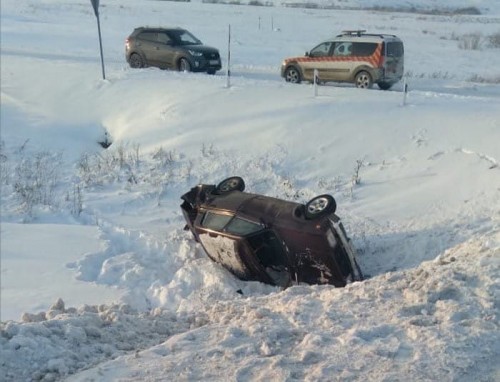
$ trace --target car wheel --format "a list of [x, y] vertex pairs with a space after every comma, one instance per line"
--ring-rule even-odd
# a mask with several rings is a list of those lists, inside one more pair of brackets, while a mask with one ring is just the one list
[[336, 209], [336, 203], [334, 198], [331, 195], [326, 194], [320, 195], [312, 199], [306, 204], [305, 209], [305, 215], [306, 219], [313, 219], [329, 214], [334, 213]]
[[130, 67], [135, 68], [141, 68], [145, 66], [144, 63], [144, 61], [140, 55], [136, 53], [133, 53], [130, 57], [129, 61]]
[[295, 83], [300, 83], [302, 79], [301, 76], [300, 71], [295, 67], [293, 66], [291, 66], [287, 68], [285, 72], [285, 78], [286, 82]]
[[189, 62], [186, 58], [181, 58], [179, 61], [178, 66], [178, 70], [183, 72], [187, 72], [191, 71], [191, 66]]
[[366, 89], [371, 88], [373, 84], [372, 81], [371, 75], [369, 73], [365, 71], [361, 71], [356, 75], [355, 80], [355, 84], [357, 88], [361, 88]]
[[387, 90], [391, 88], [393, 84], [392, 83], [384, 82], [380, 82], [377, 84], [380, 89], [383, 90]]
[[245, 187], [245, 185], [244, 180], [240, 177], [235, 176], [226, 179], [219, 183], [216, 188], [216, 192], [220, 194], [226, 193], [238, 190], [239, 191], [244, 191]]
[[216, 71], [212, 69], [208, 69], [210, 70], [207, 70], [207, 74], [212, 75], [213, 75], [217, 72]]

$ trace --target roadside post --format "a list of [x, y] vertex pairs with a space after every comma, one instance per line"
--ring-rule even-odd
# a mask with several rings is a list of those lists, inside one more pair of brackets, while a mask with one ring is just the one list
[[231, 26], [229, 23], [228, 30], [228, 47], [227, 66], [226, 85], [227, 88], [231, 87], [230, 86], [230, 74], [231, 76], [230, 69], [230, 62], [231, 36]]
[[314, 69], [314, 78], [313, 82], [314, 92], [314, 96], [317, 97], [318, 93], [318, 69]]
[[92, 4], [97, 21], [100, 52], [101, 61], [102, 73], [103, 79], [105, 79], [105, 70], [103, 56], [102, 40], [101, 36], [100, 23], [98, 8], [99, 8], [99, 0], [91, 0], [91, 4]]
[[403, 106], [407, 105], [406, 104], [408, 91], [408, 86], [407, 81], [405, 76], [403, 84]]

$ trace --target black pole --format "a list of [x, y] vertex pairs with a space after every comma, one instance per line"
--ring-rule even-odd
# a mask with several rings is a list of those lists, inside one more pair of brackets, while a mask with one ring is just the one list
[[99, 15], [96, 11], [96, 14], [97, 22], [99, 39], [100, 51], [101, 60], [102, 72], [103, 80], [105, 80], [105, 71], [103, 55], [102, 40], [101, 35], [100, 22]]

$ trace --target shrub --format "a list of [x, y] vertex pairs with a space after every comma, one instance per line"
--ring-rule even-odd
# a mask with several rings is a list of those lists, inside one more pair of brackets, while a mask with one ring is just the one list
[[13, 184], [14, 192], [18, 198], [24, 211], [31, 215], [33, 207], [38, 204], [46, 205], [50, 206], [54, 204], [55, 200], [54, 192], [58, 181], [62, 155], [59, 153], [53, 153], [42, 151], [29, 156], [23, 156], [15, 168]]
[[481, 46], [482, 42], [482, 34], [478, 32], [474, 32], [476, 33], [472, 33], [466, 34], [460, 37], [458, 45], [460, 49], [469, 50], [479, 50]]
[[500, 48], [500, 32], [498, 32], [489, 36], [488, 37], [489, 46], [493, 47], [494, 48]]

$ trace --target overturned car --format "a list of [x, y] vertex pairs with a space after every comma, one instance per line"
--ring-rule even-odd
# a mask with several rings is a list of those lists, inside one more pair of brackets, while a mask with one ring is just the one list
[[236, 176], [225, 179], [217, 185], [198, 184], [181, 197], [183, 201], [181, 208], [187, 223], [185, 229], [191, 231], [195, 238], [203, 247], [208, 256], [242, 280], [253, 280], [277, 286], [286, 287], [295, 283], [320, 284], [331, 284], [337, 287], [344, 287], [348, 282], [363, 280], [363, 275], [357, 262], [355, 250], [342, 225], [339, 218], [335, 213], [336, 203], [332, 195], [321, 195], [314, 198], [304, 205], [271, 197], [244, 192], [245, 184], [242, 178]]

